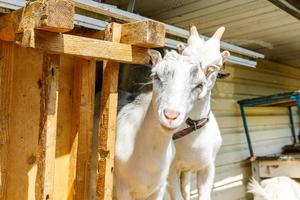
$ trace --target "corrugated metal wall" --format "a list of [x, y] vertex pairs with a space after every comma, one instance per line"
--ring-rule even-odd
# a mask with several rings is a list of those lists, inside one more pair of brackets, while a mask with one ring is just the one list
[[[287, 91], [300, 90], [300, 69], [265, 61], [260, 63], [256, 69], [227, 65], [225, 70], [231, 73], [231, 76], [225, 80], [218, 80], [213, 92], [212, 107], [222, 132], [223, 142], [220, 152], [218, 154], [216, 162], [217, 167], [216, 170], [215, 185], [213, 195], [213, 200], [233, 200], [250, 198], [245, 191], [246, 185], [251, 175], [250, 163], [245, 160], [249, 157], [249, 153], [237, 102], [238, 100], [263, 95], [267, 95]], [[246, 108], [249, 126], [252, 136], [254, 150], [257, 155], [263, 155], [275, 153], [279, 153], [282, 146], [291, 143], [291, 134], [289, 124], [288, 112], [286, 108], [272, 108]], [[295, 111], [295, 118], [297, 133], [299, 132], [299, 120]], [[195, 185], [192, 193], [196, 200]]]

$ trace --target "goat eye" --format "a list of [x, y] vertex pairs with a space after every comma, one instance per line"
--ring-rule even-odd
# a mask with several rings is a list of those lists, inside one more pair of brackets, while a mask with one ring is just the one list
[[198, 88], [202, 89], [203, 87], [203, 83], [201, 83], [195, 86], [197, 87], [194, 88]]
[[159, 76], [157, 75], [159, 74], [151, 74], [151, 76], [150, 77], [156, 80], [160, 80]]

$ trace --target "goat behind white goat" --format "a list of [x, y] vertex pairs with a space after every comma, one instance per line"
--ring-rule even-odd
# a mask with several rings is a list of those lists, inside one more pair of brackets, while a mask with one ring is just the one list
[[248, 185], [248, 192], [252, 193], [254, 196], [254, 200], [300, 200], [300, 184], [288, 177], [281, 176], [283, 177], [277, 177], [264, 180], [263, 180], [260, 185], [253, 177], [251, 180], [249, 184]]
[[[192, 26], [190, 31], [191, 35], [188, 41], [188, 46], [186, 47], [182, 44], [179, 45], [179, 50], [183, 55], [197, 57], [201, 62], [201, 67], [207, 76], [206, 92], [202, 92], [189, 115], [188, 116], [192, 119], [210, 118], [205, 126], [182, 138], [175, 141], [176, 155], [171, 167], [169, 177], [169, 183], [168, 190], [169, 194], [173, 200], [189, 200], [191, 184], [190, 176], [191, 172], [197, 172], [197, 180], [198, 200], [210, 200], [212, 187], [215, 174], [215, 159], [221, 145], [222, 140], [219, 128], [216, 120], [212, 112], [210, 107], [211, 91], [214, 86], [218, 73], [226, 58], [230, 55], [228, 51], [220, 52], [220, 39], [225, 29], [224, 27], [219, 28], [210, 40], [204, 42], [199, 36], [196, 27]], [[183, 123], [182, 128], [187, 127]]]

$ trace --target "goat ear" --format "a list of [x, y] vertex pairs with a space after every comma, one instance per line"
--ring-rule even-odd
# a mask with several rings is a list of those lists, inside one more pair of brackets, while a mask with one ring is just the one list
[[148, 53], [151, 59], [152, 64], [155, 65], [161, 61], [162, 60], [162, 56], [161, 56], [160, 52], [152, 49], [150, 49], [149, 48]]
[[229, 51], [224, 51], [221, 53], [222, 59], [222, 64], [224, 64], [225, 63], [227, 59], [230, 55]]
[[214, 86], [218, 75], [219, 69], [218, 67], [210, 67], [209, 66], [208, 71], [206, 75], [207, 79], [207, 90], [210, 91], [211, 91]]
[[213, 65], [208, 67], [207, 68], [205, 73], [207, 78], [213, 73], [215, 72], [219, 72], [220, 71], [220, 67], [216, 66], [217, 65]]

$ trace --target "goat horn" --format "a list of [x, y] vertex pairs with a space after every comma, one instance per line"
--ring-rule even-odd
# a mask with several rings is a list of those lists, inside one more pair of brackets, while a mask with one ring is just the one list
[[190, 35], [197, 35], [198, 37], [198, 32], [196, 26], [193, 24], [191, 24], [190, 27]]
[[221, 38], [225, 30], [225, 27], [221, 27], [217, 29], [217, 30], [212, 37], [213, 38], [221, 40]]

